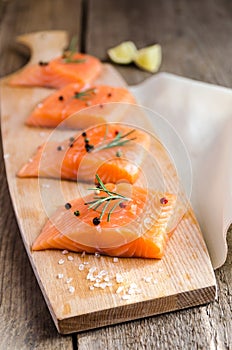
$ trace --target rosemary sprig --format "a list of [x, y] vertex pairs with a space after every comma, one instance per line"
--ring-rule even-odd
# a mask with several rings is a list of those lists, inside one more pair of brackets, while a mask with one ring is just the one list
[[135, 132], [135, 129], [134, 129], [123, 135], [119, 132], [118, 133], [115, 137], [114, 139], [109, 142], [94, 148], [94, 152], [97, 151], [105, 149], [114, 148], [112, 147], [122, 146], [131, 141], [136, 139], [136, 137], [123, 140], [126, 137], [130, 135], [134, 132]]
[[69, 47], [66, 53], [65, 52], [64, 62], [67, 63], [81, 63], [85, 62], [85, 59], [74, 59], [73, 56], [74, 56], [76, 52], [77, 42], [77, 36], [73, 36], [75, 37], [72, 37]]
[[84, 205], [89, 205], [88, 209], [92, 209], [96, 211], [102, 204], [102, 208], [100, 213], [99, 220], [101, 220], [105, 213], [111, 201], [115, 200], [116, 202], [111, 208], [108, 213], [107, 216], [107, 223], [108, 221], [109, 223], [111, 214], [113, 213], [117, 206], [126, 201], [131, 201], [131, 198], [126, 197], [118, 193], [111, 191], [108, 190], [100, 178], [98, 174], [96, 174], [96, 178], [98, 182], [98, 187], [91, 188], [88, 190], [100, 191], [106, 194], [106, 196], [94, 196], [92, 201], [84, 203], [86, 204]]
[[92, 97], [93, 93], [94, 94], [96, 90], [95, 88], [91, 88], [80, 92], [76, 92], [74, 95], [74, 98], [79, 99], [84, 101]]

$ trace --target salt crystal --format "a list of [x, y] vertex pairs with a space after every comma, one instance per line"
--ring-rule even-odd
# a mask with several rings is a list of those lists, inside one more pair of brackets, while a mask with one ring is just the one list
[[99, 285], [101, 289], [105, 289], [107, 285], [107, 284], [103, 282], [104, 283], [100, 283], [100, 285]]
[[137, 287], [136, 283], [131, 283], [129, 288], [134, 289], [138, 288]]
[[150, 276], [146, 277], [144, 277], [144, 281], [147, 283], [150, 283], [152, 279], [152, 277]]
[[62, 253], [64, 255], [68, 254], [69, 253], [68, 250], [63, 250]]
[[50, 188], [50, 185], [48, 184], [42, 184], [42, 187], [45, 188]]
[[125, 294], [125, 295], [122, 296], [122, 299], [125, 300], [129, 300], [130, 299], [130, 295]]
[[100, 194], [100, 190], [95, 190], [95, 194], [97, 195]]
[[107, 282], [106, 284], [109, 288], [110, 287], [113, 285], [111, 282]]
[[117, 288], [116, 293], [117, 294], [119, 294], [123, 291], [124, 287], [125, 286], [121, 286]]
[[98, 287], [100, 287], [100, 284], [98, 283], [94, 283], [94, 287], [100, 288]]
[[82, 271], [84, 270], [84, 264], [80, 264], [79, 266], [79, 270]]
[[98, 283], [102, 282], [101, 281], [101, 279], [97, 278], [96, 281]]
[[69, 256], [66, 258], [70, 261], [73, 261], [75, 259], [71, 256]]
[[70, 293], [74, 293], [75, 289], [73, 286], [69, 286], [68, 290], [69, 290]]
[[74, 279], [70, 277], [70, 278], [67, 279], [66, 282], [68, 284]]
[[129, 288], [127, 292], [130, 296], [131, 295], [135, 293], [135, 290], [130, 288]]
[[109, 282], [110, 280], [109, 276], [106, 276], [104, 279], [105, 282]]
[[109, 273], [105, 270], [101, 270], [98, 275], [100, 277], [101, 277], [108, 274]]
[[64, 275], [60, 273], [57, 275], [58, 280], [59, 279], [62, 279]]
[[160, 268], [159, 267], [158, 272], [162, 272], [163, 270], [164, 269]]
[[90, 263], [88, 262], [83, 262], [84, 265], [88, 265]]
[[114, 257], [113, 260], [114, 263], [116, 263], [120, 260], [116, 257]]
[[10, 154], [4, 154], [3, 158], [6, 159], [8, 159], [10, 156]]
[[157, 284], [158, 282], [158, 280], [156, 279], [154, 279], [154, 284]]
[[94, 286], [90, 286], [89, 288], [91, 291], [94, 290]]
[[98, 269], [95, 267], [91, 267], [89, 270], [90, 273], [92, 273], [96, 271]]
[[93, 274], [89, 272], [87, 275], [86, 279], [88, 280], [92, 278], [93, 276]]
[[63, 263], [65, 262], [64, 259], [60, 259], [58, 262], [59, 265], [65, 264]]
[[85, 255], [85, 251], [83, 251], [81, 255], [82, 259]]
[[116, 274], [116, 282], [118, 283], [122, 283], [123, 282], [123, 278], [121, 274], [117, 273]]

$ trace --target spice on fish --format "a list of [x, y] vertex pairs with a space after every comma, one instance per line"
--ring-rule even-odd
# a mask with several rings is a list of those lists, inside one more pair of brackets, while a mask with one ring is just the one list
[[79, 215], [80, 217], [80, 213], [79, 210], [76, 210], [74, 213], [74, 215], [78, 217]]
[[39, 64], [41, 66], [46, 66], [50, 63], [49, 62], [39, 61], [38, 65]]
[[93, 224], [96, 226], [100, 224], [100, 219], [97, 217], [96, 216], [93, 220]]
[[160, 199], [160, 203], [165, 205], [166, 204], [168, 203], [168, 200], [164, 197]]
[[66, 203], [65, 205], [65, 209], [69, 210], [69, 209], [72, 207], [70, 203]]
[[63, 101], [64, 99], [64, 97], [62, 95], [58, 97], [59, 102], [60, 101]]
[[105, 213], [108, 206], [111, 202], [111, 201], [115, 200], [116, 202], [111, 208], [107, 214], [107, 222], [111, 221], [110, 220], [110, 217], [113, 212], [116, 208], [118, 206], [122, 203], [126, 201], [131, 201], [131, 198], [128, 198], [118, 193], [110, 191], [106, 188], [99, 176], [96, 173], [96, 179], [98, 182], [98, 186], [88, 189], [94, 191], [98, 190], [104, 193], [108, 196], [94, 196], [92, 201], [85, 203], [85, 205], [89, 205], [89, 209], [97, 210], [102, 204], [103, 206], [99, 217], [95, 217], [93, 220], [94, 225], [99, 225], [101, 220]]

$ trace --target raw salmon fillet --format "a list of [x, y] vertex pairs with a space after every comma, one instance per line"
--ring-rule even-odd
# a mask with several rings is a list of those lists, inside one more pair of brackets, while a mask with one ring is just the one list
[[33, 86], [53, 88], [59, 88], [63, 87], [68, 84], [73, 83], [77, 83], [80, 88], [90, 83], [98, 76], [101, 71], [102, 67], [101, 62], [96, 58], [92, 56], [84, 54], [79, 53], [75, 53], [72, 58], [77, 61], [77, 63], [67, 62], [65, 58], [61, 57], [56, 58], [48, 62], [38, 62], [38, 64], [29, 65], [24, 68], [18, 73], [13, 76], [10, 81], [9, 84], [13, 86]]
[[[107, 86], [92, 86], [91, 88], [79, 89], [79, 84], [74, 83], [68, 85], [52, 94], [43, 101], [39, 103], [28, 118], [26, 124], [31, 126], [48, 127], [54, 127], [59, 126], [80, 129], [86, 128], [95, 124], [104, 123], [109, 120], [110, 115], [112, 119], [112, 112], [117, 110], [118, 118], [120, 117], [119, 106], [116, 102], [131, 103], [135, 103], [135, 99], [127, 89], [123, 88]], [[109, 107], [103, 104], [105, 103], [109, 103], [113, 102], [116, 103]], [[86, 108], [92, 106], [97, 106], [94, 108]], [[112, 111], [108, 111], [111, 107]], [[68, 117], [72, 115], [69, 119]]]
[[84, 252], [91, 253], [98, 252], [106, 255], [122, 257], [163, 258], [164, 253], [167, 241], [170, 235], [169, 223], [172, 218], [173, 212], [176, 205], [176, 196], [168, 193], [161, 194], [148, 189], [138, 187], [123, 183], [116, 185], [110, 184], [106, 185], [107, 189], [124, 196], [130, 200], [124, 201], [122, 206], [118, 205], [111, 214], [109, 222], [107, 219], [108, 214], [116, 200], [112, 201], [102, 217], [96, 224], [96, 220], [102, 210], [101, 206], [96, 210], [91, 209], [86, 203], [91, 202], [93, 198], [104, 197], [104, 194], [93, 194], [73, 200], [58, 209], [45, 225], [32, 247], [33, 250], [57, 249], [65, 249], [76, 252]]
[[116, 124], [106, 124], [97, 126], [87, 130], [83, 133], [62, 142], [46, 142], [43, 146], [39, 147], [36, 153], [22, 168], [18, 173], [18, 176], [26, 178], [31, 177], [40, 177], [64, 179], [77, 181], [92, 182], [97, 172], [105, 183], [110, 182], [115, 183], [120, 180], [128, 181], [133, 184], [137, 179], [140, 172], [140, 168], [147, 154], [150, 144], [150, 135], [138, 129], [133, 129], [130, 127], [114, 123]]

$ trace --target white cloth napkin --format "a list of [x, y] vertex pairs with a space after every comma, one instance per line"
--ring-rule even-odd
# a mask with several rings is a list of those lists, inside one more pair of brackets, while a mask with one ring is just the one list
[[[159, 126], [155, 117], [153, 123], [154, 129], [161, 140], [165, 145], [174, 160], [182, 182], [190, 197], [190, 200], [204, 236], [214, 269], [220, 267], [225, 261], [227, 254], [226, 234], [229, 226], [232, 222], [232, 90], [225, 88], [180, 77], [166, 73], [159, 73], [138, 85], [129, 87], [131, 91], [135, 96], [140, 104], [152, 110], [162, 116], [166, 121], [170, 123], [175, 131], [179, 136], [186, 148], [186, 152], [182, 151], [175, 145], [176, 139], [175, 133], [168, 133], [168, 138], [165, 129]], [[186, 155], [190, 157], [189, 168], [186, 162]]]

